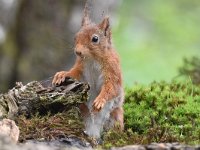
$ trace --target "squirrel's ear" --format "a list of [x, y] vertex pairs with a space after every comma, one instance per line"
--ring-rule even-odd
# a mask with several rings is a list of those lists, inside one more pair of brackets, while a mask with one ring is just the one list
[[111, 45], [111, 32], [109, 18], [108, 16], [104, 18], [102, 22], [98, 25], [101, 30], [103, 31], [105, 37], [106, 36], [108, 39], [108, 41]]
[[82, 20], [82, 24], [80, 25], [85, 26], [86, 26], [91, 23], [91, 22], [89, 18], [89, 11], [88, 13], [89, 10], [88, 5], [88, 1], [86, 0], [85, 2], [84, 15]]
[[109, 34], [110, 30], [110, 25], [109, 18], [107, 15], [99, 25], [99, 28], [104, 31], [104, 35], [107, 36]]

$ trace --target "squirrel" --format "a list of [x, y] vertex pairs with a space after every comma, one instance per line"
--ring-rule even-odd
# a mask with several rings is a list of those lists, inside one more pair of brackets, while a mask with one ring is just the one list
[[123, 105], [124, 97], [124, 93], [122, 85], [122, 75], [120, 66], [119, 57], [116, 51], [113, 46], [111, 39], [111, 31], [110, 24], [108, 15], [104, 18], [100, 24], [96, 24], [92, 22], [89, 17], [87, 2], [84, 9], [84, 15], [82, 21], [81, 27], [79, 31], [75, 36], [75, 47], [76, 61], [73, 67], [68, 71], [60, 71], [55, 74], [53, 80], [51, 84], [58, 85], [65, 81], [65, 78], [69, 76], [70, 77], [89, 83], [90, 87], [89, 95], [89, 100], [85, 103], [80, 106], [80, 110], [84, 121], [86, 130], [86, 134], [92, 137], [99, 138], [103, 130], [112, 128], [117, 126], [122, 132], [124, 125]]

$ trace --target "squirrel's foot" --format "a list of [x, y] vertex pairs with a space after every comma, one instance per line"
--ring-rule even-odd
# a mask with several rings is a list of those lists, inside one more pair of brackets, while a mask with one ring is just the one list
[[101, 110], [104, 106], [106, 102], [106, 100], [104, 99], [96, 98], [93, 103], [93, 111], [96, 112]]
[[60, 71], [62, 72], [57, 72], [54, 77], [52, 83], [54, 85], [59, 85], [63, 82], [64, 82], [66, 77], [69, 76], [69, 73], [65, 71]]

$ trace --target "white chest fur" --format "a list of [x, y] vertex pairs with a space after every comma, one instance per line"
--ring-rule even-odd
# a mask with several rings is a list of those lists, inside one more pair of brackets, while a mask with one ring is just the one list
[[95, 99], [99, 94], [104, 81], [102, 70], [102, 67], [97, 61], [93, 60], [87, 60], [84, 62], [84, 66], [82, 80], [85, 82], [89, 83], [90, 87], [89, 95], [89, 99], [86, 103], [87, 107], [89, 108], [90, 114], [90, 115], [83, 119], [85, 120], [86, 132], [89, 136], [96, 137], [100, 137], [100, 134], [106, 121], [107, 123], [110, 117], [110, 113], [113, 109], [117, 107], [121, 107], [122, 103], [121, 104], [122, 98], [124, 96], [120, 95], [124, 92], [120, 92], [118, 96], [106, 102], [106, 104], [102, 109], [100, 112], [94, 114], [92, 111], [93, 108], [92, 107], [93, 102]]
[[88, 101], [94, 100], [98, 95], [101, 89], [103, 83], [103, 79], [102, 68], [100, 64], [95, 60], [86, 60], [84, 63], [83, 77], [83, 81], [87, 82], [88, 84], [89, 82], [90, 88], [90, 100]]

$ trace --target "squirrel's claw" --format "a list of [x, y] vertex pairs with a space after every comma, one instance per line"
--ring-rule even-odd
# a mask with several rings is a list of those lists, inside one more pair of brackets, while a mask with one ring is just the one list
[[64, 71], [60, 71], [62, 72], [57, 72], [54, 77], [52, 83], [54, 85], [59, 85], [63, 82], [64, 82], [67, 75], [68, 74]]
[[93, 103], [93, 111], [96, 111], [94, 112], [99, 111], [104, 107], [105, 103], [105, 100], [103, 99], [95, 99]]

